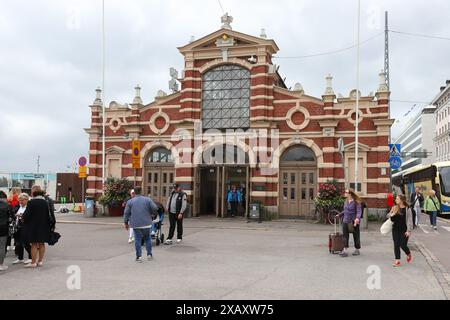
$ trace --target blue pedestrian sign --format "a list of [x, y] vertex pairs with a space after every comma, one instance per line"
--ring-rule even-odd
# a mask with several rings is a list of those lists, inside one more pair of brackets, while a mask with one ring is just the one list
[[396, 156], [394, 156], [389, 158], [390, 167], [392, 170], [396, 170], [401, 168], [402, 162], [401, 158]]
[[389, 157], [400, 157], [401, 155], [401, 144], [389, 144]]

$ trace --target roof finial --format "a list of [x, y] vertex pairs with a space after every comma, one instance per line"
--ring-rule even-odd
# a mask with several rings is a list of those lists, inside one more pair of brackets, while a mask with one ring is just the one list
[[227, 14], [229, 13], [225, 13], [221, 18], [222, 26], [222, 28], [229, 29], [231, 30], [232, 28], [230, 24], [233, 22], [233, 17], [229, 15]]
[[101, 87], [97, 87], [95, 91], [96, 91], [96, 97], [94, 101], [93, 105], [100, 106], [102, 106], [101, 94], [102, 90], [99, 88]]
[[267, 35], [265, 30], [266, 29], [262, 28], [260, 34], [260, 38], [267, 39]]
[[379, 85], [378, 92], [385, 92], [389, 91], [387, 85], [386, 86], [385, 74], [384, 70], [381, 70], [379, 74]]
[[141, 88], [139, 84], [137, 84], [135, 88], [135, 96], [133, 100], [133, 104], [141, 104], [143, 103], [141, 98], [140, 93]]
[[330, 73], [326, 77], [326, 86], [325, 95], [333, 95], [335, 94], [332, 87], [332, 82], [333, 78]]

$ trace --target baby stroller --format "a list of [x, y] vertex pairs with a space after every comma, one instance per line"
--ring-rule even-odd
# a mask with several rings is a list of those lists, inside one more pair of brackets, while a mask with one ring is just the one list
[[158, 208], [157, 212], [153, 214], [152, 215], [152, 226], [151, 233], [152, 239], [156, 239], [156, 245], [158, 246], [159, 244], [164, 242], [164, 235], [162, 232], [162, 228], [164, 217], [164, 206], [160, 203], [157, 202], [155, 203]]

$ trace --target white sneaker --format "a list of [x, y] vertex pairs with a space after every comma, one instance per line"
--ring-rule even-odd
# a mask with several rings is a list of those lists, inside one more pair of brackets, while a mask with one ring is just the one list
[[144, 262], [143, 261], [142, 257], [139, 257], [135, 259], [136, 262], [140, 263]]
[[8, 268], [8, 266], [4, 265], [0, 265], [0, 271], [6, 271]]
[[26, 268], [37, 268], [37, 264], [36, 263], [34, 264], [31, 263], [27, 264], [23, 267]]
[[33, 261], [30, 259], [28, 259], [22, 262], [25, 264], [29, 264]]
[[167, 239], [165, 242], [166, 245], [170, 245], [174, 242], [170, 239]]
[[154, 236], [156, 234], [155, 231], [151, 231], [151, 236]]
[[177, 239], [177, 242], [178, 244], [182, 242], [182, 239]]
[[7, 251], [10, 251], [11, 249], [11, 247], [9, 246], [7, 246]]
[[129, 245], [130, 244], [134, 242], [134, 238], [130, 237], [128, 241]]
[[14, 265], [19, 264], [21, 263], [24, 263], [24, 260], [21, 260], [17, 259], [11, 263]]

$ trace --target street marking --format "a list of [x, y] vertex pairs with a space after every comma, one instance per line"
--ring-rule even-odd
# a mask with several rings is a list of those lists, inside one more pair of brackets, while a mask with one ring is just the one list
[[426, 231], [423, 227], [425, 225], [419, 224], [419, 226], [424, 233], [428, 234], [429, 232], [430, 231]]

